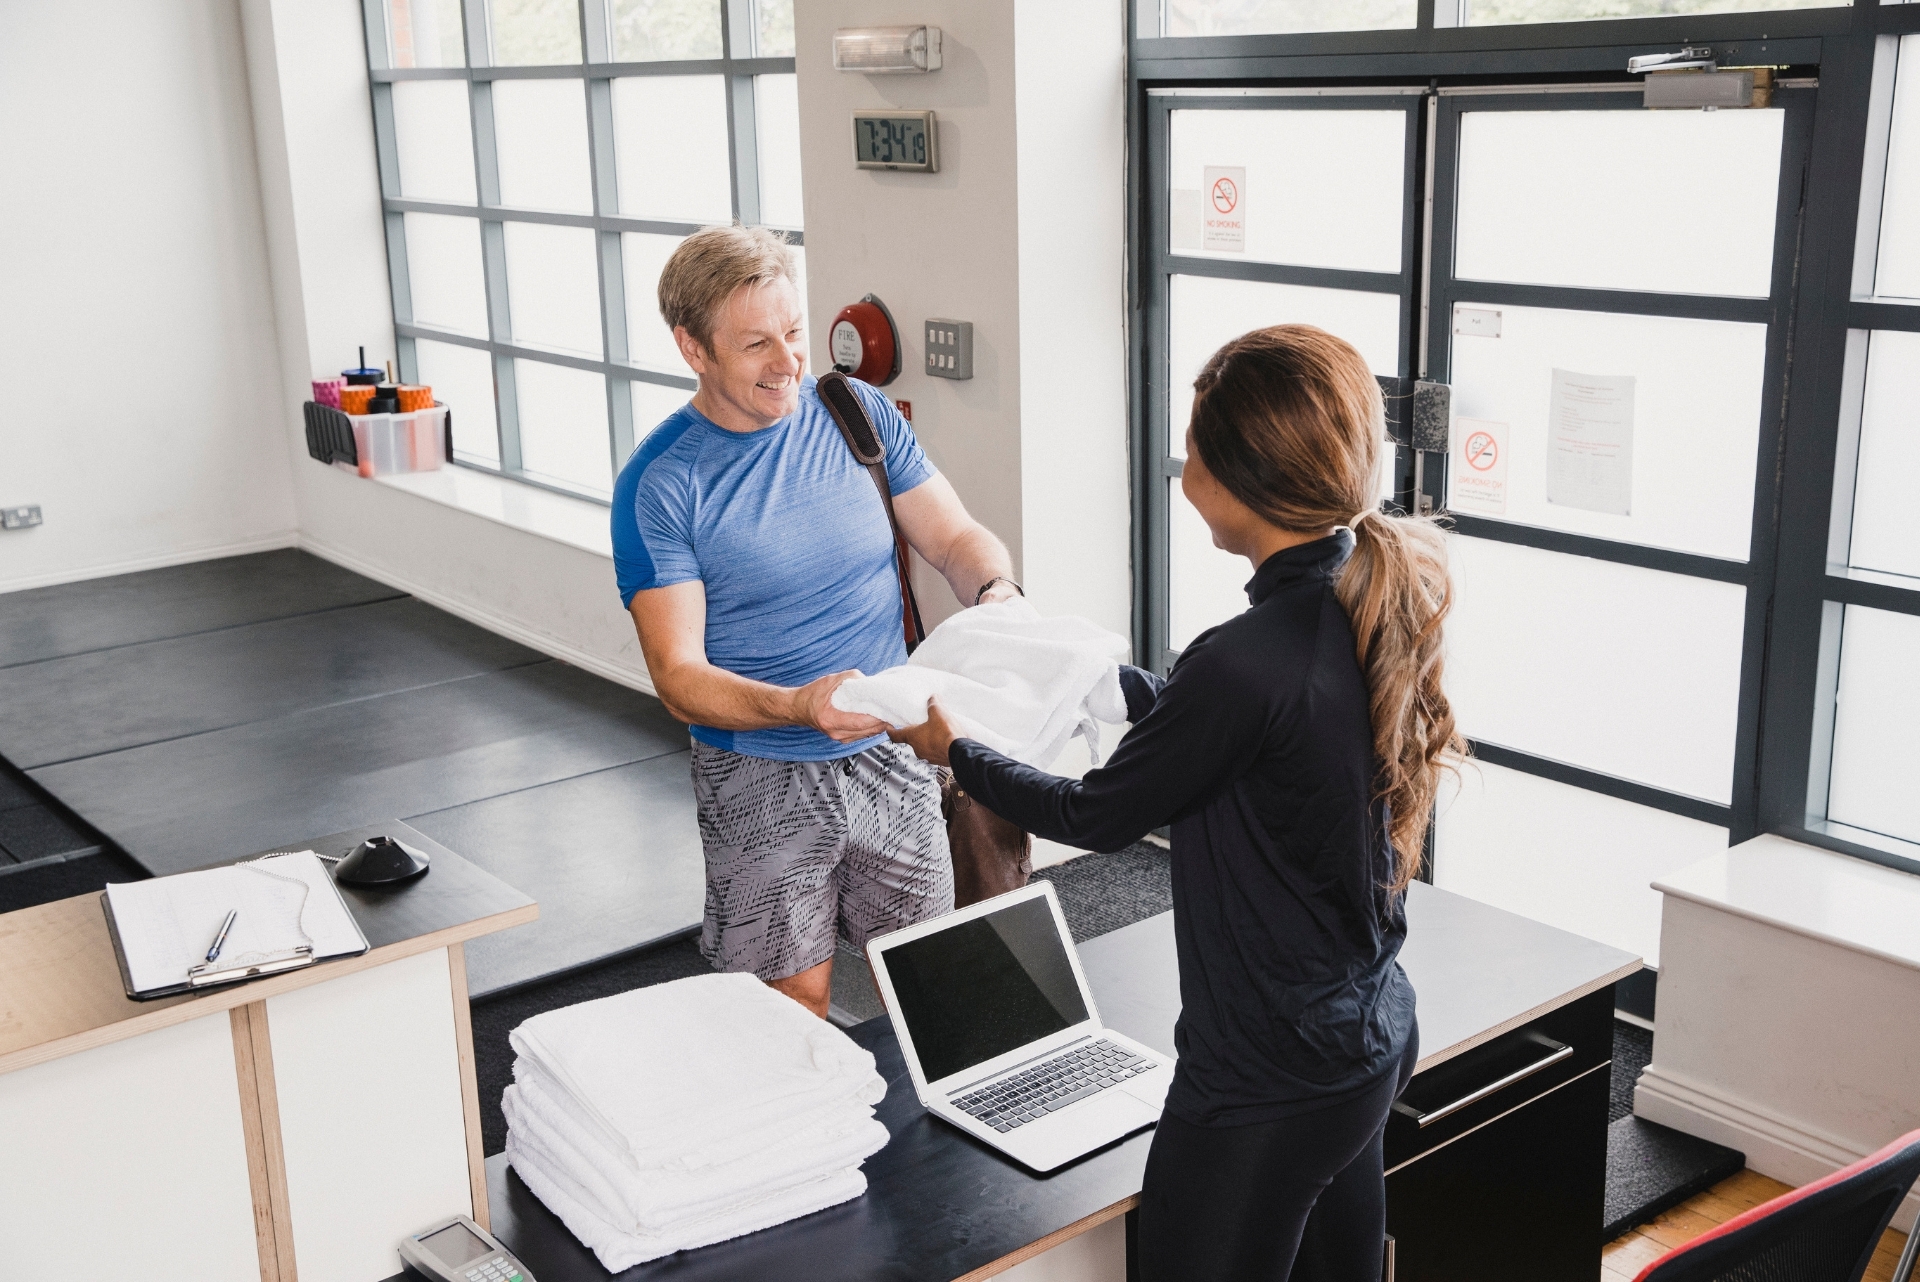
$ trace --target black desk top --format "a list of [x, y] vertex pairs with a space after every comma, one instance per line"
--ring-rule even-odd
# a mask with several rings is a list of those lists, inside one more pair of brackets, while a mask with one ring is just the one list
[[[1111, 1210], [1138, 1193], [1152, 1132], [1139, 1133], [1048, 1176], [1035, 1176], [924, 1111], [916, 1099], [889, 1021], [883, 1016], [850, 1030], [855, 1040], [873, 1051], [890, 1090], [877, 1112], [893, 1139], [864, 1165], [870, 1189], [863, 1198], [744, 1238], [648, 1263], [617, 1275], [624, 1282], [777, 1279], [781, 1282], [916, 1281], [959, 1278], [1090, 1216]], [[1416, 882], [1409, 896], [1410, 933], [1402, 960], [1418, 992], [1424, 1069], [1634, 972], [1641, 964], [1633, 955]], [[1102, 1018], [1114, 1029], [1169, 1053], [1179, 1005], [1171, 914], [1163, 914], [1083, 944], [1079, 951]], [[600, 1282], [610, 1276], [512, 1173], [503, 1154], [486, 1162], [492, 1227], [542, 1282]]]
[[[358, 887], [339, 882], [335, 883], [373, 950], [533, 905], [535, 900], [403, 822], [389, 820], [359, 828], [274, 847], [241, 858], [253, 858], [278, 851], [311, 850], [324, 855], [343, 855], [368, 838], [384, 834], [426, 853], [431, 860], [429, 871], [414, 880], [389, 887]], [[213, 866], [240, 861], [223, 859]]]

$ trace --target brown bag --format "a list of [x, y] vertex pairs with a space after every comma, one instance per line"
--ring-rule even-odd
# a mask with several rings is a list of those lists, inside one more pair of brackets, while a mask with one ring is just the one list
[[[1026, 885], [1031, 873], [1031, 836], [975, 800], [959, 787], [950, 770], [940, 767], [941, 808], [947, 827], [954, 872], [956, 909]], [[911, 584], [907, 542], [899, 526], [885, 469], [885, 448], [846, 376], [836, 370], [817, 379], [817, 389], [856, 460], [865, 466], [877, 487], [894, 536], [897, 575], [902, 601], [902, 626], [909, 654], [926, 635]]]

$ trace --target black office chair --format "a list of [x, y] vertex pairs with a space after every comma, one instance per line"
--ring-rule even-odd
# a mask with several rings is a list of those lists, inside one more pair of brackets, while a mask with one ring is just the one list
[[[1752, 1209], [1656, 1259], [1640, 1273], [1634, 1282], [1859, 1282], [1897, 1207], [1920, 1175], [1920, 1129], [1851, 1165]], [[1915, 1228], [1894, 1271], [1892, 1282], [1910, 1282], [1920, 1244], [1920, 1228]]]

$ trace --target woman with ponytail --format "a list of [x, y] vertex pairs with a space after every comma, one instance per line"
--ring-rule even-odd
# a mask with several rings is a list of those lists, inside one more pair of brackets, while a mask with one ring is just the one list
[[1252, 331], [1217, 351], [1197, 378], [1181, 486], [1222, 549], [1250, 560], [1249, 610], [1193, 639], [1164, 682], [1134, 667], [1121, 670], [1133, 727], [1107, 765], [1073, 781], [1030, 769], [954, 732], [934, 703], [926, 723], [896, 733], [981, 802], [1034, 834], [1083, 848], [1115, 850], [1170, 822], [1175, 927], [1183, 1007], [1176, 1033], [1179, 1061], [1145, 1172], [1138, 1246], [1145, 1281], [1374, 1282], [1380, 1275], [1384, 1228], [1384, 1119], [1418, 1058], [1413, 991], [1396, 958], [1406, 935], [1403, 890], [1418, 868], [1437, 780], [1462, 750], [1442, 683], [1442, 627], [1450, 602], [1443, 540], [1431, 520], [1384, 515], [1375, 501], [1384, 425], [1380, 388], [1352, 346], [1310, 325]]

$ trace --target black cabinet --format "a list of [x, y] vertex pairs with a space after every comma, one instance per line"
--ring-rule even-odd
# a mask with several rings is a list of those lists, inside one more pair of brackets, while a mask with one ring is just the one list
[[[1393, 1282], [1593, 1282], [1600, 1276], [1609, 1088], [1611, 993], [1605, 989], [1417, 1076], [1387, 1128], [1387, 1219]], [[1447, 1107], [1501, 1082], [1508, 1083], [1459, 1108]], [[1422, 1128], [1411, 1113], [1430, 1118]]]

